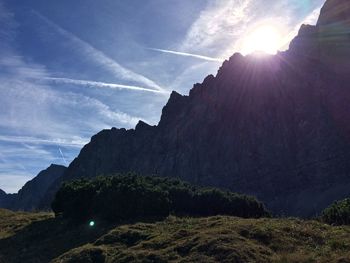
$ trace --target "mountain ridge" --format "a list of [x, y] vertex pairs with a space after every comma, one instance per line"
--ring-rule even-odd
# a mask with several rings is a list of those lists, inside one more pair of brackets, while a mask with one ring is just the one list
[[[132, 171], [147, 175], [155, 174], [163, 176], [178, 177], [193, 183], [224, 188], [237, 192], [254, 195], [266, 203], [273, 212], [280, 214], [311, 216], [316, 214], [336, 199], [346, 198], [350, 193], [350, 165], [347, 161], [350, 157], [350, 115], [347, 110], [350, 100], [350, 93], [348, 86], [350, 64], [347, 59], [350, 55], [350, 44], [348, 20], [350, 16], [349, 2], [341, 0], [327, 0], [323, 8], [316, 26], [303, 25], [295, 39], [291, 42], [289, 50], [273, 56], [243, 56], [237, 53], [223, 63], [215, 76], [210, 75], [200, 84], [195, 84], [187, 97], [173, 91], [163, 110], [159, 124], [153, 127], [141, 121], [132, 130], [118, 129], [104, 130], [92, 137], [91, 142], [82, 149], [79, 155], [69, 166], [63, 177], [59, 178], [49, 190], [41, 205], [46, 207], [62, 181], [69, 180], [80, 177], [91, 177], [103, 174]], [[344, 12], [335, 12], [341, 8]]]
[[7, 194], [0, 189], [0, 207], [1, 207], [13, 210], [17, 210], [30, 211], [38, 209], [39, 204], [47, 190], [55, 180], [62, 176], [66, 169], [66, 167], [61, 165], [52, 164], [47, 168], [39, 172], [33, 179], [29, 181], [15, 194]]

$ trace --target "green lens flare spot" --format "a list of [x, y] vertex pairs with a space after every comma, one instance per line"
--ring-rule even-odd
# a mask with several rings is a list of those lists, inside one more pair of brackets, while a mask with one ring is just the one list
[[95, 223], [94, 221], [90, 221], [89, 224], [90, 227], [92, 227], [96, 224]]

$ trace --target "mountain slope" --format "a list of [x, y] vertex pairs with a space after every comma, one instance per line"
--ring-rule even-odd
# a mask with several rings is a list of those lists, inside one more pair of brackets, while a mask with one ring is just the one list
[[7, 196], [6, 192], [4, 192], [1, 188], [0, 190], [0, 207], [4, 204], [6, 196]]
[[221, 216], [205, 218], [182, 218], [170, 217], [160, 222], [155, 222], [119, 225], [107, 224], [98, 220], [93, 228], [87, 225], [75, 225], [58, 218], [52, 218], [52, 214], [44, 213], [32, 213], [12, 212], [0, 209], [0, 262], [8, 263], [25, 262], [81, 262], [213, 262], [293, 262], [297, 263], [318, 262], [332, 263], [349, 262], [350, 258], [350, 226], [334, 227], [314, 221], [307, 221], [292, 219], [245, 219]]
[[63, 175], [66, 170], [66, 167], [59, 165], [51, 164], [48, 168], [42, 171], [35, 177], [29, 181], [21, 188], [17, 194], [6, 194], [0, 192], [0, 207], [1, 207], [13, 210], [20, 210], [29, 211], [37, 209], [38, 206], [48, 189], [57, 179]]
[[4, 192], [1, 188], [0, 191], [0, 200], [1, 200], [6, 196], [6, 192]]
[[[210, 217], [208, 218], [169, 218], [163, 222], [158, 222], [154, 224], [143, 224], [125, 225], [114, 229], [94, 242], [71, 250], [54, 260], [53, 262], [165, 262], [238, 262], [280, 263], [285, 262], [291, 263], [322, 262], [327, 263], [334, 262], [348, 262], [350, 258], [350, 248], [349, 227], [336, 228], [313, 221], [306, 221], [287, 219], [259, 219], [247, 220], [230, 217]], [[290, 230], [294, 230], [291, 236]]]
[[94, 136], [68, 168], [63, 177], [56, 181], [45, 197], [44, 203], [48, 204], [61, 182], [79, 177], [91, 177], [102, 174], [133, 171], [143, 174], [157, 174], [163, 176], [174, 176], [198, 184], [228, 188], [232, 191], [255, 195], [265, 202], [272, 211], [282, 214], [310, 216], [319, 212], [333, 201], [350, 195], [350, 114], [347, 107], [350, 103], [349, 74], [350, 70], [349, 1], [339, 0], [328, 0], [323, 8], [317, 26], [302, 26], [297, 37], [293, 40], [288, 51], [280, 53], [275, 56], [243, 56], [237, 53], [223, 63], [216, 76], [209, 75], [202, 84], [195, 84], [189, 95], [185, 97], [173, 91], [163, 111], [159, 124], [152, 127], [140, 121], [134, 130], [117, 129], [105, 130]]

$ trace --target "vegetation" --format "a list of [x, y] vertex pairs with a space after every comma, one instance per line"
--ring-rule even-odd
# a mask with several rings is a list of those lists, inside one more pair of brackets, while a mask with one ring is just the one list
[[331, 263], [350, 262], [350, 226], [333, 226], [315, 221], [305, 221], [297, 219], [273, 219], [269, 218], [255, 219], [248, 219], [226, 216], [188, 218], [184, 217], [180, 218], [171, 216], [162, 221], [157, 222], [117, 225], [97, 220], [95, 226], [91, 227], [87, 224], [80, 225], [72, 224], [63, 218], [53, 218], [53, 214], [45, 213], [17, 213], [1, 210], [0, 215], [0, 263], [34, 262], [75, 263], [140, 262], [256, 262], [260, 263], [269, 262], [275, 263], [290, 262], [306, 263], [308, 262]]
[[296, 219], [245, 219], [232, 217], [220, 216], [205, 218], [183, 218], [169, 217], [165, 221], [152, 224], [144, 224], [125, 225], [114, 229], [91, 244], [76, 248], [61, 256], [53, 262], [155, 262], [254, 262], [265, 263], [272, 262], [279, 263], [286, 262], [291, 263], [316, 262], [320, 263], [343, 262], [350, 262], [350, 227], [334, 227], [314, 221], [304, 221]]
[[350, 225], [350, 198], [348, 198], [341, 201], [337, 201], [323, 211], [321, 216], [323, 221], [329, 224], [336, 225]]
[[[58, 193], [53, 205], [56, 214], [63, 214], [55, 218], [53, 213], [32, 213], [16, 212], [0, 209], [0, 263], [38, 262], [69, 263], [144, 262], [239, 262], [306, 263], [311, 262], [328, 263], [343, 263], [350, 262], [350, 226], [342, 225], [348, 223], [349, 199], [335, 203], [323, 212], [322, 222], [289, 218], [279, 219], [261, 217], [267, 214], [264, 206], [253, 198], [219, 190], [198, 188], [182, 181], [153, 177], [141, 177], [133, 175], [102, 177], [92, 180], [79, 180], [64, 185]], [[93, 219], [94, 223], [76, 224], [71, 218], [78, 220]], [[241, 217], [223, 216], [204, 216], [227, 213], [236, 214]], [[142, 222], [134, 223], [140, 217]]]
[[0, 239], [2, 239], [6, 238], [15, 234], [27, 226], [33, 223], [33, 222], [40, 221], [53, 217], [53, 213], [47, 213], [43, 212], [39, 213], [15, 212], [9, 211], [11, 210], [1, 209], [0, 207]]
[[178, 215], [196, 216], [229, 215], [237, 216], [247, 218], [257, 218], [269, 215], [262, 203], [258, 202], [255, 198], [230, 192], [226, 192], [216, 189], [206, 189], [196, 187], [182, 181], [173, 179], [156, 177], [147, 177], [130, 174], [126, 175], [100, 177], [90, 180], [84, 179], [78, 180], [64, 184], [61, 189], [57, 192], [52, 208], [56, 215], [63, 215], [63, 217], [73, 219], [81, 222], [88, 219], [98, 218], [111, 221], [119, 220], [126, 220], [150, 218], [154, 217], [161, 218], [167, 217], [169, 214]]
[[111, 229], [116, 225], [99, 223], [97, 228], [91, 228], [87, 225], [73, 225], [66, 220], [54, 218], [54, 213], [32, 213], [16, 212], [0, 209], [0, 263], [35, 263], [48, 262], [75, 247], [78, 247], [90, 242], [94, 242], [96, 239], [105, 234]]

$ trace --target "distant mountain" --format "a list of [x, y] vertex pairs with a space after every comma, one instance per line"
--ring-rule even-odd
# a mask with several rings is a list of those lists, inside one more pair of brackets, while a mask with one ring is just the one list
[[243, 56], [237, 53], [223, 63], [216, 76], [210, 75], [200, 84], [195, 84], [189, 95], [185, 97], [173, 91], [157, 126], [152, 126], [140, 121], [134, 130], [117, 129], [105, 130], [94, 136], [68, 168], [63, 177], [59, 178], [48, 191], [42, 204], [47, 207], [61, 182], [79, 177], [92, 177], [102, 174], [133, 171], [143, 174], [153, 174], [178, 177], [196, 184], [215, 186], [253, 195], [264, 201], [270, 210], [281, 214], [310, 216], [319, 212], [333, 201], [350, 195], [350, 59], [350, 0], [328, 0], [323, 7], [316, 26], [303, 25], [287, 51], [273, 56]]
[[17, 194], [7, 194], [0, 190], [0, 207], [7, 208], [13, 210], [20, 210], [29, 211], [34, 210], [38, 207], [40, 202], [50, 186], [55, 181], [65, 173], [66, 167], [59, 165], [52, 164], [45, 170], [41, 171], [38, 175], [28, 182], [21, 188]]
[[4, 191], [0, 189], [0, 208], [8, 208], [8, 209], [10, 208], [13, 201], [16, 195], [17, 194], [8, 194]]
[[4, 202], [5, 204], [5, 199], [7, 195], [6, 192], [4, 192], [1, 188], [0, 190], [0, 207], [3, 207]]

